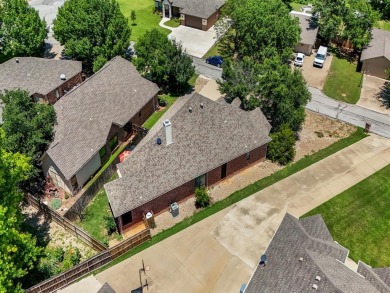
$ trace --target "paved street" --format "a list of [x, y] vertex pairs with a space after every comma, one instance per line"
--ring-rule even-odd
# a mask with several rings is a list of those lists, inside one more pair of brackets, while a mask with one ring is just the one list
[[[149, 292], [238, 292], [241, 284], [248, 281], [260, 257], [268, 245], [279, 225], [286, 211], [298, 217], [359, 182], [390, 163], [390, 140], [374, 135], [372, 135], [293, 175], [206, 219], [184, 230], [140, 253], [96, 275], [96, 282], [107, 282], [119, 293], [129, 292], [141, 285], [139, 272], [143, 259], [149, 270], [140, 275], [144, 283], [146, 277], [149, 284]], [[69, 292], [92, 292], [89, 286], [83, 286], [84, 282], [90, 285], [91, 279], [71, 285]]]
[[361, 127], [365, 127], [366, 122], [371, 123], [371, 132], [385, 137], [390, 138], [390, 116], [385, 114], [373, 111], [356, 105], [339, 102], [328, 97], [319, 90], [311, 87], [308, 88], [312, 95], [312, 100], [306, 106], [306, 108], [315, 112], [328, 116], [332, 118], [336, 118], [347, 123]]
[[213, 79], [217, 80], [222, 78], [222, 69], [212, 65], [206, 64], [205, 60], [200, 58], [191, 56], [193, 60], [193, 64], [195, 67], [196, 74], [197, 73]]

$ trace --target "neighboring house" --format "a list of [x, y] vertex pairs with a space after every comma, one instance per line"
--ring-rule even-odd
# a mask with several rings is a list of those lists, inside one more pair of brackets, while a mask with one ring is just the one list
[[141, 126], [154, 111], [157, 101], [158, 86], [142, 77], [131, 63], [120, 57], [115, 57], [100, 70], [57, 102], [54, 106], [57, 116], [57, 125], [55, 125], [55, 137], [49, 148], [42, 158], [42, 166], [45, 175], [50, 177], [52, 182], [59, 187], [70, 193], [75, 193], [87, 182], [106, 161], [119, 144], [127, 140], [133, 132], [133, 126]]
[[372, 31], [372, 38], [368, 46], [363, 49], [360, 60], [364, 63], [362, 67], [363, 73], [385, 79], [388, 79], [388, 76], [385, 72], [385, 70], [390, 68], [390, 31], [383, 30], [374, 28]]
[[390, 292], [390, 268], [374, 269], [359, 261], [357, 273], [344, 265], [350, 251], [334, 241], [321, 215], [298, 219], [287, 213], [283, 220], [266, 251], [266, 264], [260, 263], [252, 276], [244, 293], [273, 292], [349, 292], [360, 293]]
[[106, 282], [99, 290], [97, 293], [116, 293], [114, 289]]
[[127, 159], [117, 167], [120, 178], [105, 185], [108, 199], [120, 233], [143, 220], [143, 215], [149, 212], [156, 214], [168, 210], [171, 204], [192, 196], [196, 187], [209, 187], [217, 183], [221, 180], [246, 167], [265, 159], [271, 126], [259, 108], [247, 113], [238, 107], [239, 103], [229, 104], [224, 101], [216, 102], [196, 93], [190, 96], [181, 97], [165, 114], [163, 123], [155, 125]]
[[19, 89], [26, 90], [33, 99], [38, 102], [53, 104], [73, 88], [82, 82], [82, 62], [78, 61], [64, 60], [56, 60], [32, 57], [17, 57], [0, 64], [0, 91]]
[[310, 56], [316, 44], [318, 30], [318, 26], [314, 25], [311, 20], [312, 15], [310, 14], [302, 13], [293, 11], [289, 14], [298, 18], [301, 31], [300, 36], [300, 42], [295, 46], [294, 51], [297, 53], [302, 53], [308, 56]]
[[207, 31], [211, 26], [213, 26], [218, 19], [220, 15], [220, 8], [225, 4], [225, 0], [205, 0], [201, 1], [191, 0], [155, 0], [155, 6], [157, 10], [162, 11], [163, 17], [170, 18], [180, 18], [182, 25]]

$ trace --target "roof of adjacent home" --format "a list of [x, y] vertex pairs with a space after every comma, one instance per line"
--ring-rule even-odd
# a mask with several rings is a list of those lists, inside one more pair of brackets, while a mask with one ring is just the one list
[[47, 153], [68, 180], [82, 168], [106, 143], [109, 132], [113, 124], [122, 127], [135, 115], [158, 93], [159, 89], [157, 85], [143, 78], [130, 62], [120, 57], [115, 57], [99, 71], [76, 88], [60, 99], [54, 106], [57, 116], [57, 122], [54, 140], [47, 151]]
[[317, 37], [318, 30], [318, 26], [314, 25], [312, 21], [311, 20], [312, 15], [293, 11], [289, 13], [295, 17], [299, 18], [299, 24], [301, 29], [300, 38], [300, 43], [305, 44], [314, 45]]
[[171, 2], [173, 6], [181, 8], [180, 13], [197, 17], [204, 19], [208, 19], [208, 18], [225, 4], [225, 0], [174, 0], [169, 2]]
[[[245, 291], [246, 293], [269, 292], [353, 292], [360, 293], [389, 292], [388, 286], [383, 282], [371, 281], [371, 278], [366, 278], [354, 271], [348, 268], [344, 263], [348, 255], [348, 250], [335, 242], [333, 240], [320, 214], [302, 219], [298, 219], [287, 213], [265, 253], [267, 257], [266, 266], [259, 265], [253, 275]], [[313, 285], [319, 286], [314, 290]], [[315, 280], [318, 275], [320, 280]]]
[[114, 289], [113, 289], [106, 281], [102, 287], [101, 287], [97, 293], [116, 293]]
[[363, 49], [360, 60], [363, 61], [369, 59], [380, 57], [384, 57], [388, 59], [390, 62], [390, 31], [383, 30], [375, 28], [373, 29], [372, 30], [372, 38], [368, 46], [367, 47]]
[[[1, 64], [0, 65], [0, 91], [5, 90], [22, 89], [28, 91], [30, 96], [36, 93], [46, 95], [61, 85], [69, 79], [80, 73], [82, 70], [82, 62], [69, 60], [56, 60], [32, 57], [15, 57]], [[64, 74], [66, 79], [64, 80], [59, 77]]]
[[[186, 183], [240, 156], [269, 142], [269, 133], [271, 126], [263, 114], [259, 109], [248, 112], [225, 102], [216, 102], [196, 93], [179, 98], [147, 135], [124, 162], [118, 165], [121, 178], [106, 184], [105, 187], [114, 216], [117, 217], [146, 203], [169, 191]], [[167, 146], [162, 121], [163, 119], [169, 119], [172, 125], [173, 143]], [[158, 137], [162, 140], [161, 146], [156, 143]], [[199, 105], [203, 104], [203, 108]]]

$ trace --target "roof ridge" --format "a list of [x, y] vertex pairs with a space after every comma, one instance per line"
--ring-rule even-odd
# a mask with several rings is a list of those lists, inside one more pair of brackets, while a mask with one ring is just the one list
[[[390, 291], [390, 287], [386, 284], [374, 270], [374, 268], [373, 268], [367, 264], [360, 260], [359, 260], [358, 264], [358, 268], [359, 270], [359, 266], [365, 267], [366, 269], [370, 274], [370, 276], [374, 277], [380, 284], [382, 286], [386, 289]], [[366, 276], [365, 276], [360, 273], [357, 273], [361, 275], [368, 281], [372, 284], [369, 280], [367, 280]], [[376, 269], [378, 269], [377, 267]]]

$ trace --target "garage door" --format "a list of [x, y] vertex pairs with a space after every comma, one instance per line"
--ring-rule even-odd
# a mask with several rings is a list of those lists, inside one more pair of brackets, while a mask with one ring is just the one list
[[202, 29], [202, 19], [200, 18], [188, 15], [185, 15], [185, 25], [189, 27], [197, 28], [198, 29]]

